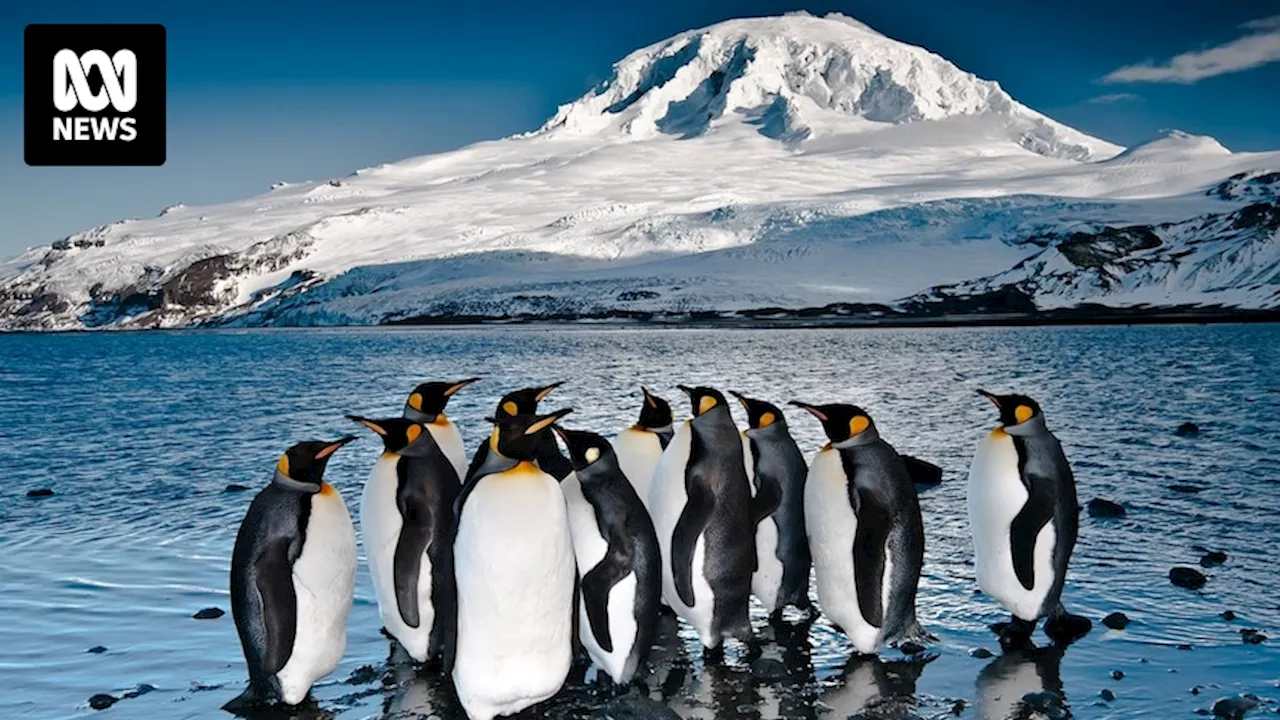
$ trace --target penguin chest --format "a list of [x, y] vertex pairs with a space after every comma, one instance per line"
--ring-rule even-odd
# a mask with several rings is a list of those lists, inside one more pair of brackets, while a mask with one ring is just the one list
[[458, 601], [457, 650], [453, 676], [460, 700], [472, 718], [509, 714], [548, 698], [560, 689], [569, 670], [571, 654], [574, 559], [565, 498], [555, 479], [528, 463], [512, 470], [480, 478], [463, 508], [454, 548]]
[[416, 583], [417, 625], [412, 627], [404, 618], [397, 593], [395, 558], [402, 535], [404, 521], [397, 503], [398, 485], [397, 463], [404, 459], [385, 453], [378, 461], [365, 485], [361, 506], [361, 526], [366, 555], [383, 625], [414, 659], [421, 662], [427, 659], [431, 631], [434, 623], [435, 613], [432, 601], [433, 570], [427, 546], [423, 546]]
[[765, 518], [757, 525], [755, 538], [757, 559], [757, 569], [752, 578], [752, 592], [770, 612], [778, 609], [777, 604], [783, 578], [784, 568], [778, 556], [778, 540], [779, 536], [776, 518], [772, 516]]
[[465, 447], [459, 430], [452, 422], [445, 420], [441, 422], [430, 423], [426, 426], [438, 446], [449, 462], [454, 468], [460, 483], [465, 477], [467, 466], [467, 460]]
[[337, 490], [326, 484], [321, 492], [312, 496], [302, 550], [291, 571], [296, 598], [296, 631], [292, 651], [286, 663], [277, 675], [286, 703], [296, 704], [304, 698], [314, 682], [335, 669], [346, 647], [346, 620], [353, 601], [356, 559], [356, 542], [353, 524], [344, 501]]
[[[883, 629], [864, 618], [859, 601], [854, 549], [858, 526], [858, 518], [850, 502], [849, 481], [837, 450], [828, 449], [820, 452], [813, 460], [805, 486], [804, 503], [806, 530], [809, 539], [819, 603], [824, 613], [843, 629], [860, 653], [875, 653], [883, 640]], [[886, 547], [881, 594], [887, 608], [892, 560]]]
[[663, 453], [661, 442], [655, 433], [629, 428], [619, 433], [614, 442], [614, 448], [621, 470], [635, 489], [647, 510], [650, 506], [650, 498], [656, 470]]
[[1052, 555], [1056, 539], [1054, 523], [1046, 523], [1036, 534], [1031, 554], [1035, 579], [1032, 588], [1025, 588], [1014, 569], [1011, 526], [1030, 497], [1020, 475], [1018, 454], [1012, 438], [1001, 430], [995, 430], [980, 445], [971, 464], [968, 489], [968, 511], [975, 553], [975, 565], [979, 587], [1024, 621], [1039, 618], [1045, 598], [1054, 582]]

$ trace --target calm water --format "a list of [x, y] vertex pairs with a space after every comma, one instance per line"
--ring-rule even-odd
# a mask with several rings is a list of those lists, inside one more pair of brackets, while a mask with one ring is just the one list
[[[1280, 325], [1258, 326], [828, 331], [424, 330], [289, 331], [0, 337], [0, 677], [0, 718], [61, 718], [91, 715], [86, 700], [95, 693], [122, 694], [145, 684], [156, 689], [104, 712], [137, 720], [229, 717], [218, 708], [241, 689], [246, 671], [231, 617], [197, 622], [190, 615], [206, 605], [229, 609], [227, 573], [234, 535], [253, 492], [224, 493], [227, 483], [263, 486], [279, 453], [293, 442], [356, 432], [343, 413], [398, 414], [406, 392], [422, 379], [487, 378], [456, 396], [449, 409], [471, 447], [487, 431], [481, 419], [506, 389], [567, 379], [545, 406], [575, 408], [566, 425], [612, 432], [634, 420], [641, 384], [660, 390], [684, 413], [675, 383], [709, 384], [777, 400], [850, 401], [866, 406], [891, 444], [945, 467], [945, 483], [922, 493], [928, 549], [919, 602], [921, 621], [940, 638], [934, 661], [920, 668], [872, 661], [847, 664], [850, 646], [825, 623], [778, 637], [765, 630], [762, 659], [749, 664], [733, 651], [727, 665], [704, 672], [688, 633], [661, 654], [650, 693], [684, 717], [940, 717], [963, 699], [963, 717], [1002, 718], [1024, 693], [1060, 687], [1076, 718], [1188, 717], [1222, 697], [1254, 692], [1274, 712], [1280, 674], [1279, 637], [1257, 646], [1242, 643], [1241, 628], [1280, 636]], [[1039, 399], [1076, 469], [1081, 502], [1100, 496], [1126, 504], [1126, 519], [1083, 518], [1065, 603], [1095, 621], [1095, 631], [1064, 653], [982, 659], [969, 655], [974, 647], [999, 648], [985, 626], [1003, 616], [992, 600], [976, 594], [965, 515], [965, 480], [971, 452], [995, 416], [976, 388], [1027, 393]], [[380, 633], [372, 587], [361, 565], [345, 661], [314, 693], [324, 711], [342, 718], [457, 716], [438, 680], [386, 671], [387, 643]], [[356, 515], [360, 488], [381, 446], [367, 435], [335, 456], [328, 474]], [[1171, 586], [1167, 570], [1199, 560], [1198, 545], [1230, 554], [1199, 592]], [[580, 688], [548, 713], [586, 715], [604, 701]], [[791, 413], [791, 428], [807, 455], [821, 444], [818, 423]], [[1097, 621], [1117, 609], [1134, 619], [1124, 632], [1107, 631]], [[1198, 438], [1174, 435], [1184, 420], [1200, 424]], [[43, 486], [57, 495], [31, 500], [25, 492]], [[1200, 493], [1174, 492], [1170, 484], [1194, 485]], [[375, 672], [351, 678], [361, 665]]]

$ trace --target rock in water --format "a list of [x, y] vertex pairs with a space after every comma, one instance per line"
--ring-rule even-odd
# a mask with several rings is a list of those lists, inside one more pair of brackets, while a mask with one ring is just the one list
[[202, 620], [207, 619], [216, 619], [221, 617], [226, 613], [222, 609], [215, 607], [209, 607], [200, 610], [193, 615], [194, 619]]
[[923, 485], [936, 485], [942, 483], [942, 469], [938, 466], [923, 460], [907, 455], [900, 455], [912, 479], [913, 483]]
[[1113, 612], [1105, 617], [1101, 622], [1105, 627], [1116, 630], [1124, 630], [1131, 621], [1123, 612]]
[[979, 659], [988, 659], [993, 657], [995, 655], [989, 650], [982, 647], [974, 648], [969, 651], [970, 656]]
[[1071, 716], [1070, 711], [1065, 707], [1062, 695], [1051, 691], [1028, 693], [1022, 696], [1021, 702], [1026, 709], [1039, 713], [1050, 720], [1064, 720]]
[[118, 702], [117, 698], [111, 695], [103, 693], [99, 693], [92, 696], [89, 700], [89, 704], [92, 709], [99, 710], [103, 710], [108, 708]]
[[1206, 568], [1211, 567], [1225, 563], [1229, 557], [1226, 553], [1219, 551], [1208, 551], [1200, 560], [1200, 565]]
[[633, 689], [625, 694], [611, 700], [598, 709], [593, 715], [597, 717], [607, 717], [616, 720], [680, 720], [680, 716], [666, 706], [651, 699], [645, 695]]
[[1190, 437], [1197, 436], [1200, 432], [1200, 428], [1194, 423], [1190, 422], [1186, 422], [1179, 425], [1175, 432], [1175, 434], [1181, 437]]
[[154, 691], [157, 689], [153, 686], [145, 683], [140, 685], [134, 690], [124, 693], [121, 699], [131, 699], [136, 698]]
[[30, 498], [41, 498], [53, 496], [55, 494], [53, 490], [48, 488], [30, 489], [25, 495]]
[[1200, 572], [1194, 568], [1178, 566], [1169, 570], [1169, 578], [1172, 583], [1177, 586], [1189, 589], [1198, 589], [1204, 586], [1208, 579]]
[[107, 652], [108, 649], [104, 646], [99, 645], [91, 648], [86, 651], [87, 653], [94, 654], [99, 654]]
[[224, 492], [238, 492], [245, 491], [250, 489], [248, 486], [236, 483], [231, 483], [226, 486]]
[[1187, 484], [1171, 484], [1166, 486], [1168, 489], [1182, 493], [1192, 494], [1201, 492], [1204, 488], [1198, 486]]
[[1246, 695], [1229, 698], [1224, 698], [1215, 702], [1212, 711], [1214, 716], [1226, 720], [1243, 720], [1246, 714], [1258, 706], [1259, 702], [1256, 698], [1250, 695]]
[[1220, 615], [1221, 618], [1229, 622], [1234, 621], [1237, 617], [1236, 613], [1229, 609], [1224, 611]]
[[1120, 670], [1113, 670], [1111, 673], [1111, 677], [1115, 680], [1121, 680], [1125, 677], [1125, 673]]
[[1107, 702], [1114, 701], [1116, 696], [1113, 691], [1104, 688], [1100, 693], [1101, 699]]
[[1248, 628], [1250, 629], [1243, 629], [1240, 631], [1242, 639], [1245, 644], [1255, 645], [1265, 643], [1268, 638], [1256, 629]]
[[1114, 518], [1126, 516], [1126, 511], [1124, 507], [1117, 503], [1108, 500], [1096, 498], [1089, 501], [1087, 507], [1088, 514], [1093, 517], [1106, 518]]

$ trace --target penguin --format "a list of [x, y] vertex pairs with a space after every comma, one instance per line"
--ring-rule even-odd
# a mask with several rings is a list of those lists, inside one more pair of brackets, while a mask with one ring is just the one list
[[272, 482], [254, 497], [239, 527], [232, 554], [230, 574], [231, 609], [248, 669], [249, 687], [223, 708], [238, 715], [255, 707], [277, 703], [297, 705], [306, 698], [313, 684], [336, 668], [346, 648], [346, 621], [353, 602], [357, 552], [355, 530], [342, 495], [322, 478], [333, 453], [356, 438], [349, 435], [333, 442], [311, 441], [294, 444], [278, 460]]
[[[453, 617], [454, 594], [451, 555], [454, 503], [460, 491], [459, 464], [445, 454], [442, 437], [451, 441], [459, 438], [455, 428], [432, 422], [426, 424], [401, 417], [375, 420], [349, 414], [347, 418], [367, 427], [380, 437], [385, 447], [364, 485], [360, 513], [364, 547], [384, 629], [402, 646], [412, 659], [420, 663], [442, 656]], [[460, 442], [452, 448], [461, 451]]]
[[[498, 419], [536, 413], [538, 404], [554, 390], [564, 384], [563, 380], [543, 387], [524, 388], [507, 394], [499, 401], [494, 417]], [[572, 470], [572, 466], [560, 451], [553, 433], [540, 434], [534, 460], [541, 470], [562, 481]], [[478, 448], [464, 476], [464, 484], [470, 482], [483, 469], [485, 475], [515, 465], [514, 461], [498, 457], [490, 458], [491, 443], [487, 439]]]
[[461, 481], [465, 476], [467, 465], [465, 449], [459, 429], [445, 415], [446, 406], [454, 394], [466, 387], [481, 380], [481, 378], [469, 378], [452, 383], [442, 382], [427, 382], [418, 385], [407, 398], [402, 414], [406, 419], [426, 425], [431, 431], [436, 443], [455, 468], [457, 476]]
[[633, 425], [619, 432], [614, 440], [613, 445], [620, 467], [634, 488], [648, 512], [654, 473], [663, 453], [674, 435], [673, 416], [669, 403], [664, 399], [650, 393], [647, 388], [641, 387], [643, 399], [638, 421]]
[[695, 628], [705, 651], [720, 652], [725, 636], [747, 642], [753, 635], [748, 613], [752, 576], [756, 569], [755, 534], [750, 515], [751, 487], [743, 442], [723, 395], [710, 387], [680, 387], [690, 397], [694, 417], [680, 426], [663, 455], [655, 472], [651, 498], [654, 524], [662, 554], [663, 595], [672, 609]]
[[567, 504], [574, 551], [577, 559], [581, 590], [579, 636], [590, 657], [616, 684], [625, 685], [632, 680], [651, 647], [655, 631], [661, 587], [661, 559], [656, 533], [640, 498], [621, 469], [615, 451], [605, 438], [591, 432], [567, 430], [553, 425], [567, 449], [575, 471], [562, 482]]
[[752, 579], [752, 591], [769, 613], [772, 623], [780, 621], [784, 607], [793, 606], [812, 618], [814, 611], [808, 592], [811, 559], [804, 518], [804, 485], [808, 470], [804, 457], [790, 434], [785, 417], [776, 405], [731, 391], [747, 412], [749, 429], [745, 433], [751, 463], [753, 483], [752, 519], [756, 524], [755, 534], [758, 565]]
[[572, 411], [565, 409], [546, 415], [522, 415], [487, 419], [496, 426], [491, 441], [493, 452], [516, 462], [511, 468], [477, 477], [473, 487], [461, 505], [454, 544], [454, 561], [457, 595], [457, 634], [451, 673], [459, 699], [469, 718], [481, 720], [512, 714], [552, 697], [563, 686], [571, 665], [575, 564], [565, 499], [559, 482], [533, 463], [543, 431]]
[[813, 405], [792, 400], [792, 404], [817, 417], [830, 441], [811, 461], [805, 486], [804, 513], [815, 573], [818, 601], [824, 613], [849, 637], [857, 653], [875, 655], [884, 645], [930, 639], [916, 620], [915, 603], [924, 554], [924, 530], [919, 503], [913, 481], [896, 450], [881, 438], [871, 417], [864, 409], [848, 404]]
[[1092, 623], [1087, 618], [1068, 614], [1060, 603], [1065, 577], [1077, 537], [1079, 508], [1073, 474], [1059, 440], [1049, 431], [1042, 410], [1034, 399], [1021, 395], [999, 395], [979, 390], [999, 411], [1000, 426], [991, 431], [978, 446], [970, 468], [968, 491], [968, 512], [975, 553], [975, 567], [980, 588], [1013, 614], [1010, 622], [993, 625], [1005, 650], [1026, 648], [1040, 618], [1046, 617], [1045, 632], [1054, 641], [1066, 645], [1091, 631]]

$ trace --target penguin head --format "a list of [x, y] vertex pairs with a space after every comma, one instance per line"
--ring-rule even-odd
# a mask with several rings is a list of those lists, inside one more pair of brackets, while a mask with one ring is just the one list
[[873, 421], [867, 412], [858, 406], [847, 404], [812, 405], [792, 400], [790, 404], [805, 410], [821, 421], [825, 433], [832, 444], [838, 446], [856, 438], [876, 437], [876, 429]]
[[1041, 409], [1036, 401], [1024, 395], [1015, 394], [1005, 395], [997, 395], [980, 389], [976, 391], [993, 403], [999, 410], [1001, 423], [1005, 428], [1019, 425], [1042, 415]]
[[581, 473], [601, 460], [607, 460], [614, 456], [614, 451], [608, 441], [601, 435], [588, 431], [569, 430], [553, 424], [552, 428], [564, 443], [568, 451], [570, 460], [575, 472]]
[[386, 452], [406, 457], [421, 457], [429, 451], [431, 444], [430, 433], [421, 423], [401, 417], [378, 419], [370, 419], [354, 415], [346, 415], [348, 419], [361, 424], [371, 430], [381, 438]]
[[749, 430], [758, 430], [767, 428], [779, 423], [785, 425], [785, 419], [780, 409], [771, 403], [765, 401], [753, 399], [734, 391], [730, 391], [738, 400], [748, 413], [749, 425]]
[[723, 408], [727, 411], [728, 407], [724, 395], [712, 388], [703, 386], [693, 387], [678, 385], [677, 387], [689, 396], [692, 406], [692, 412], [695, 419], [717, 408]]
[[356, 439], [356, 436], [346, 436], [334, 441], [306, 441], [295, 444], [279, 457], [276, 468], [281, 475], [293, 481], [321, 486], [325, 469], [330, 458], [335, 451]]
[[636, 428], [647, 430], [651, 430], [670, 427], [673, 423], [673, 415], [670, 405], [666, 400], [651, 393], [646, 388], [641, 387], [644, 398]]
[[535, 457], [538, 443], [543, 433], [550, 432], [550, 427], [556, 422], [573, 411], [569, 407], [546, 415], [525, 414], [485, 419], [496, 426], [490, 440], [491, 449], [504, 457], [519, 461], [532, 461]]
[[455, 382], [427, 382], [418, 385], [407, 398], [403, 413], [404, 417], [413, 421], [426, 423], [435, 422], [443, 414], [452, 395], [467, 386], [480, 380], [480, 378], [471, 378]]
[[504, 395], [500, 401], [495, 412], [495, 418], [512, 417], [523, 415], [531, 415], [536, 413], [538, 404], [543, 400], [554, 390], [564, 384], [563, 380], [546, 386], [525, 388]]

